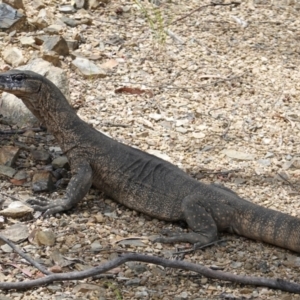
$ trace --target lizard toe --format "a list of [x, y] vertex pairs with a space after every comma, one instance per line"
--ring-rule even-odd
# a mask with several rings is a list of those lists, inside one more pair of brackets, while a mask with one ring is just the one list
[[29, 203], [30, 205], [34, 210], [34, 211], [38, 211], [45, 212], [48, 208], [44, 206], [36, 205], [38, 204], [33, 204]]
[[47, 201], [39, 199], [30, 199], [26, 201], [26, 202], [32, 206], [45, 207], [49, 206], [49, 202], [50, 204], [49, 200]]
[[43, 217], [48, 217], [57, 213], [61, 213], [66, 210], [68, 210], [64, 207], [59, 205], [60, 206], [55, 206], [47, 209], [43, 215]]
[[181, 233], [179, 232], [177, 232], [167, 228], [161, 230], [161, 234], [166, 236], [169, 237], [176, 236]]

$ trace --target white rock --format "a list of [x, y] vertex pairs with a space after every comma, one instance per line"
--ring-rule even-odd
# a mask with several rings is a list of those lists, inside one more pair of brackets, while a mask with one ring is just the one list
[[15, 47], [7, 47], [2, 53], [4, 61], [14, 67], [16, 67], [23, 64], [24, 63], [24, 59], [23, 54], [21, 50]]
[[97, 77], [106, 77], [107, 75], [105, 71], [89, 60], [85, 58], [77, 57], [76, 59], [72, 61], [73, 68], [78, 69], [82, 75], [83, 74], [86, 77], [94, 76]]
[[199, 139], [203, 139], [205, 136], [206, 135], [202, 132], [193, 132], [192, 135], [194, 138]]
[[220, 152], [231, 158], [239, 160], [253, 160], [254, 158], [254, 156], [250, 154], [238, 151], [231, 149], [225, 149]]
[[155, 120], [156, 121], [161, 120], [162, 119], [162, 115], [161, 114], [153, 113], [154, 114], [149, 114], [149, 116], [150, 118]]

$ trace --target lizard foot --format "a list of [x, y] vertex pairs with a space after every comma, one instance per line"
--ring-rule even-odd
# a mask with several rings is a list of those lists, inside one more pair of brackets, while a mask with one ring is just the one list
[[28, 199], [26, 202], [31, 205], [36, 205], [42, 207], [49, 205], [49, 204], [51, 201], [52, 200], [44, 196], [37, 196], [34, 198]]
[[27, 203], [31, 205], [32, 208], [37, 211], [40, 211], [44, 212], [44, 217], [59, 213], [69, 209], [69, 208], [64, 200], [64, 199], [53, 200], [43, 196], [37, 196], [36, 198], [30, 199], [26, 201]]
[[176, 236], [176, 235], [180, 234], [180, 232], [174, 231], [170, 229], [166, 228], [161, 230], [161, 234], [168, 237]]
[[160, 237], [153, 240], [154, 243], [172, 243], [187, 242], [191, 244], [197, 244], [197, 247], [200, 247], [214, 241], [216, 239], [213, 237], [208, 237], [205, 235], [194, 232], [173, 232], [171, 231], [167, 233], [169, 235], [166, 237]]

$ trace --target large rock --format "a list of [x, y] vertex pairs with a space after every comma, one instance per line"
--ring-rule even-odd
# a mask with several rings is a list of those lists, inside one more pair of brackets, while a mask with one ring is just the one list
[[[7, 93], [3, 93], [0, 99], [0, 110], [2, 115], [9, 118], [16, 124], [20, 126], [32, 126], [37, 123], [37, 119], [27, 108], [20, 99], [11, 94]], [[37, 59], [31, 60], [28, 64], [17, 68], [20, 70], [30, 70], [40, 74], [44, 76], [54, 83], [62, 92], [69, 102], [69, 86], [67, 77], [65, 72], [61, 69], [54, 66], [48, 62], [39, 58]]]
[[13, 67], [17, 67], [23, 64], [24, 62], [24, 57], [22, 51], [16, 47], [6, 47], [2, 53], [3, 58], [5, 62], [13, 66]]
[[24, 5], [22, 0], [2, 0], [2, 2], [7, 4], [11, 6], [16, 9], [24, 9]]
[[22, 14], [12, 7], [11, 6], [4, 3], [0, 3], [0, 31], [5, 31], [10, 32], [14, 30], [21, 30], [25, 25], [26, 19], [25, 15]]

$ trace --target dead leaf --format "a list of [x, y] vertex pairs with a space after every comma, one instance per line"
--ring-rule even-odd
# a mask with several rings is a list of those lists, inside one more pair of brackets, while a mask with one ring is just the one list
[[20, 180], [13, 178], [11, 178], [10, 181], [12, 184], [19, 186], [23, 185], [27, 180], [26, 178], [22, 179], [18, 179]]
[[116, 88], [115, 93], [127, 93], [131, 94], [140, 95], [144, 93], [150, 96], [151, 97], [153, 97], [153, 92], [149, 90], [144, 90], [137, 88], [126, 87], [122, 87], [122, 88], [117, 89]]
[[21, 268], [18, 264], [9, 263], [5, 265], [8, 265], [12, 266], [19, 270], [24, 274], [29, 277], [32, 277], [32, 273], [27, 269], [25, 269]]
[[57, 265], [53, 265], [55, 266], [50, 267], [49, 270], [50, 271], [54, 273], [62, 273], [62, 270], [61, 266]]

